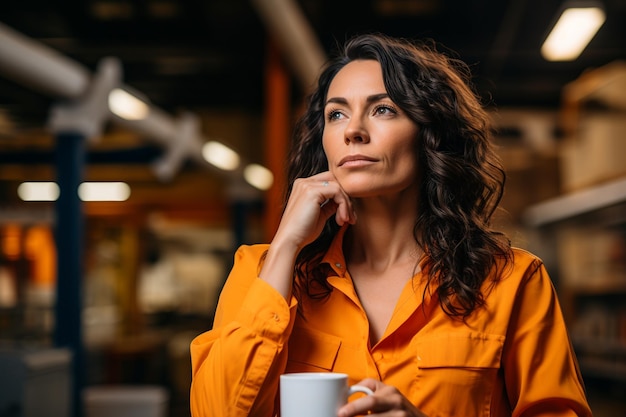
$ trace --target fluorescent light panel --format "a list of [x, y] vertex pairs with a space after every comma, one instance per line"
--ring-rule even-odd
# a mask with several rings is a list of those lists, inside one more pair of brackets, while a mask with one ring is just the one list
[[[130, 196], [131, 190], [127, 183], [119, 182], [85, 182], [79, 185], [78, 192], [79, 198], [83, 201], [126, 201]], [[60, 190], [57, 184], [53, 182], [25, 182], [18, 186], [18, 196], [24, 201], [56, 201], [60, 194]]]
[[130, 188], [127, 183], [119, 182], [86, 182], [79, 185], [78, 190], [79, 198], [83, 201], [124, 201], [128, 199], [130, 195]]
[[599, 7], [572, 7], [564, 10], [559, 19], [545, 41], [541, 49], [541, 53], [546, 60], [553, 61], [568, 61], [575, 60], [582, 52], [605, 21], [606, 17], [604, 11]]
[[24, 201], [55, 201], [58, 199], [60, 192], [58, 185], [53, 182], [24, 182], [18, 186], [17, 192], [19, 197]]

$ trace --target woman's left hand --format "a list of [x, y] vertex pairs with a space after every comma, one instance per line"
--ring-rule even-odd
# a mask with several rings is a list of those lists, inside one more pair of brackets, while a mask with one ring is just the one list
[[371, 389], [375, 395], [370, 395], [359, 398], [341, 407], [338, 413], [338, 417], [349, 417], [368, 414], [373, 416], [380, 415], [387, 415], [396, 417], [428, 417], [411, 403], [397, 388], [383, 383], [374, 379], [368, 378], [358, 383], [357, 385], [364, 386]]

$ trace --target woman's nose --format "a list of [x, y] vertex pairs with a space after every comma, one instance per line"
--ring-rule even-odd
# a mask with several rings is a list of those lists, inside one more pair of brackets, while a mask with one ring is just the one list
[[361, 119], [357, 117], [353, 117], [350, 121], [345, 130], [344, 135], [344, 139], [346, 144], [355, 143], [365, 143], [369, 142], [369, 135], [367, 129], [365, 125]]

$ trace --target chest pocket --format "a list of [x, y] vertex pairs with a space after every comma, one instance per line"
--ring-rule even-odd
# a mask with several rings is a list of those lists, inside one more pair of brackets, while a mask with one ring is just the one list
[[287, 372], [305, 372], [330, 371], [333, 369], [341, 344], [341, 339], [335, 336], [309, 329], [295, 327], [291, 335], [289, 342]]
[[505, 336], [480, 333], [460, 332], [456, 333], [441, 334], [420, 338], [416, 346], [417, 382], [415, 386], [417, 396], [423, 400], [424, 411], [431, 416], [456, 416], [479, 417], [489, 416], [493, 395], [503, 395], [495, 390], [497, 379], [501, 377], [499, 372]]

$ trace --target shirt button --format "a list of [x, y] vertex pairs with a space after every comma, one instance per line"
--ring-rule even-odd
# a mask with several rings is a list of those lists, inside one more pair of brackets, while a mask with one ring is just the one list
[[340, 263], [335, 263], [335, 266], [338, 268], [342, 268], [342, 264]]
[[277, 313], [273, 313], [273, 317], [274, 321], [278, 322], [280, 320], [278, 315]]

